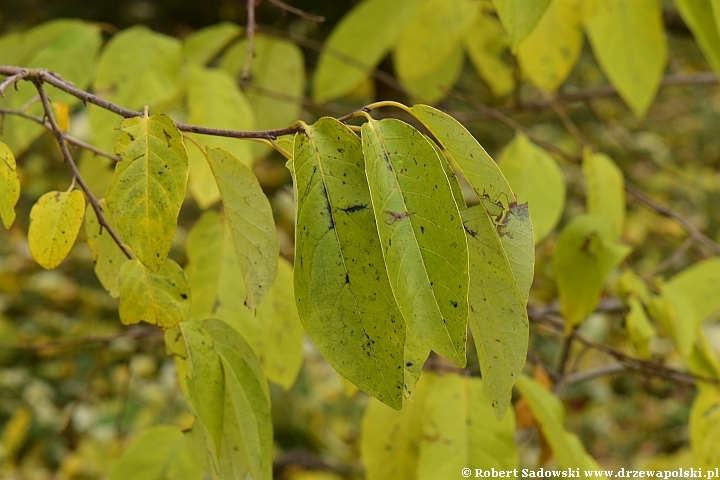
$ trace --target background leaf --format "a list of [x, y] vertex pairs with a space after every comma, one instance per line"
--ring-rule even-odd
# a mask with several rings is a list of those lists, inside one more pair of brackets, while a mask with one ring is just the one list
[[20, 196], [20, 183], [15, 158], [11, 150], [4, 143], [0, 142], [0, 216], [5, 227], [9, 229], [15, 219], [15, 206]]
[[533, 31], [550, 4], [552, 0], [538, 0], [534, 2], [528, 3], [521, 0], [492, 0], [502, 24], [511, 37], [513, 49], [516, 49], [519, 43]]
[[625, 193], [623, 173], [607, 155], [585, 151], [583, 158], [583, 173], [585, 177], [587, 186], [587, 213], [604, 217], [610, 222], [612, 238], [615, 239], [619, 238], [623, 231], [625, 216]]
[[[94, 269], [96, 275], [100, 282], [113, 298], [118, 298], [119, 294], [119, 281], [120, 271], [123, 265], [128, 259], [120, 248], [113, 239], [105, 228], [101, 228], [92, 205], [88, 205], [85, 214], [85, 230], [95, 266]], [[117, 229], [110, 215], [106, 215], [105, 219], [117, 234]], [[100, 204], [104, 211], [107, 212], [106, 205], [104, 200], [100, 200]]]
[[30, 224], [28, 234], [28, 241], [30, 252], [35, 260], [44, 268], [51, 269], [59, 265], [73, 246], [83, 220], [85, 209], [85, 196], [80, 190], [72, 190], [68, 192], [49, 192], [42, 196], [33, 207], [30, 213]]

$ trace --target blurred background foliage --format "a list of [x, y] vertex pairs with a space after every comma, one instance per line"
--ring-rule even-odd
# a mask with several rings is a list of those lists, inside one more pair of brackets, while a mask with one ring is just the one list
[[[40, 194], [54, 188], [65, 190], [70, 177], [49, 134], [41, 136], [21, 158], [23, 189], [15, 225], [8, 231], [0, 230], [0, 475], [5, 478], [103, 479], [129, 442], [142, 428], [161, 423], [188, 427], [192, 419], [179, 392], [172, 360], [166, 355], [160, 332], [149, 334], [141, 327], [123, 328], [117, 317], [117, 301], [106, 294], [93, 273], [91, 252], [81, 240], [58, 269], [46, 272], [30, 258], [26, 238], [29, 209]], [[616, 95], [565, 104], [568, 114], [584, 136], [618, 164], [627, 180], [666, 203], [716, 241], [720, 239], [720, 134], [720, 89], [716, 84], [663, 86], [645, 118], [639, 120]], [[622, 372], [567, 386], [561, 396], [568, 410], [567, 428], [577, 433], [590, 454], [606, 468], [690, 466], [688, 418], [695, 387], [635, 372]], [[306, 340], [303, 367], [296, 383], [287, 393], [275, 386], [271, 389], [277, 454], [275, 464], [279, 478], [306, 479], [362, 478], [359, 456], [360, 417], [368, 398], [351, 390]], [[246, 23], [245, 2], [237, 0], [130, 0], [124, 1], [58, 0], [3, 0], [0, 4], [0, 34], [23, 30], [51, 19], [64, 17], [104, 23], [107, 34], [138, 24], [181, 38], [196, 30], [223, 21]], [[662, 262], [676, 252], [688, 235], [675, 221], [649, 211], [630, 201], [622, 240], [634, 248], [624, 264], [642, 276], [669, 276], [709, 255], [700, 248], [683, 248], [667, 265]], [[467, 61], [455, 88], [502, 110], [538, 136], [571, 152], [582, 147], [535, 87], [526, 81], [508, 95], [497, 97]], [[261, 32], [290, 38], [301, 46], [308, 73], [313, 74], [319, 55], [319, 46], [337, 23], [358, 1], [296, 0], [292, 6], [326, 18], [321, 24], [285, 13], [266, 1], [256, 11]], [[293, 209], [291, 180], [281, 157], [274, 153], [253, 167], [272, 203], [284, 242], [280, 246], [286, 256], [292, 256]], [[662, 2], [669, 53], [668, 74], [709, 71], [708, 63], [671, 2]], [[452, 97], [440, 104], [461, 119], [496, 160], [516, 132]], [[309, 122], [324, 114], [344, 114], [372, 99], [410, 100], [402, 93], [375, 79], [365, 90], [327, 105], [316, 105], [307, 91], [301, 118]], [[631, 351], [621, 308], [593, 314], [581, 331], [593, 340]], [[549, 305], [558, 298], [550, 261], [557, 234], [553, 233], [537, 247], [536, 275], [530, 305]], [[586, 41], [579, 60], [561, 91], [567, 93], [608, 84]], [[555, 366], [561, 343], [557, 331], [532, 324], [529, 363]], [[569, 193], [560, 226], [581, 212], [585, 203], [581, 166], [558, 158]], [[184, 265], [185, 236], [200, 211], [191, 203], [183, 210], [171, 257]], [[522, 430], [519, 439], [521, 465], [534, 465], [545, 449], [534, 430]], [[573, 368], [589, 368], [609, 363], [608, 357], [591, 349], [580, 354]], [[653, 353], [675, 366], [682, 364], [669, 341], [660, 339]], [[720, 328], [715, 323], [705, 327], [712, 347], [720, 352]], [[503, 57], [517, 81], [521, 76], [512, 55]], [[384, 60], [378, 68], [392, 74], [392, 62]]]

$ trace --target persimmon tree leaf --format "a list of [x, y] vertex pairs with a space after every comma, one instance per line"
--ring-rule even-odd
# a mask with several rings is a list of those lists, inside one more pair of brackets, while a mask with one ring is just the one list
[[697, 325], [717, 313], [720, 308], [720, 258], [714, 257], [696, 263], [675, 275], [666, 283], [666, 287], [686, 296], [692, 324]]
[[477, 205], [463, 212], [463, 220], [468, 242], [470, 258], [470, 288], [469, 293], [470, 315], [469, 320], [480, 363], [486, 397], [490, 400], [498, 420], [502, 419], [510, 403], [513, 384], [524, 368], [528, 346], [529, 325], [524, 301], [518, 289], [514, 274], [492, 221], [482, 206]]
[[[102, 228], [92, 207], [93, 206], [88, 204], [85, 215], [85, 230], [87, 237], [88, 244], [91, 249], [95, 273], [103, 287], [108, 291], [111, 297], [118, 298], [119, 294], [119, 281], [120, 271], [123, 265], [128, 259], [120, 248], [110, 235], [106, 229]], [[116, 233], [116, 226], [109, 214], [105, 218]], [[104, 211], [107, 211], [104, 199], [99, 202]]]
[[138, 323], [142, 321], [167, 329], [171, 328], [189, 318], [191, 290], [184, 272], [180, 266], [172, 260], [167, 259], [156, 272], [151, 271], [138, 260], [134, 259], [124, 263], [120, 270], [119, 285], [120, 299], [119, 312], [121, 321], [126, 325]]
[[650, 321], [640, 300], [636, 296], [632, 296], [628, 299], [629, 311], [625, 317], [626, 328], [631, 342], [638, 356], [642, 358], [648, 358], [650, 355], [650, 340], [656, 336], [655, 329]]
[[630, 247], [615, 242], [612, 232], [612, 226], [606, 218], [593, 215], [582, 215], [575, 218], [564, 228], [559, 237], [553, 258], [553, 267], [560, 300], [561, 315], [566, 319], [566, 335], [574, 327], [583, 321], [597, 306], [605, 278], [630, 252]]
[[30, 224], [28, 234], [29, 249], [33, 257], [43, 268], [50, 269], [57, 267], [67, 255], [74, 244], [84, 217], [85, 209], [85, 198], [82, 192], [75, 189], [69, 192], [62, 192], [54, 191], [44, 194], [32, 208], [30, 215]]
[[242, 28], [235, 24], [230, 22], [222, 22], [194, 31], [183, 40], [183, 56], [187, 61], [201, 65], [206, 65], [218, 56], [231, 42], [239, 37], [242, 32]]
[[582, 6], [580, 0], [552, 0], [549, 6], [534, 29], [519, 45], [517, 49], [517, 55], [523, 72], [532, 83], [547, 92], [554, 92], [560, 86], [570, 73], [579, 58], [583, 44], [582, 21]]
[[458, 44], [453, 50], [444, 60], [443, 63], [434, 70], [413, 78], [402, 78], [402, 84], [412, 97], [419, 101], [430, 103], [434, 103], [446, 97], [448, 92], [456, 82], [462, 72], [464, 61], [464, 52]]
[[7, 229], [12, 225], [16, 217], [15, 208], [20, 195], [20, 183], [15, 158], [13, 154], [6, 144], [0, 142], [0, 218]]
[[237, 256], [243, 275], [246, 293], [245, 305], [250, 309], [255, 309], [275, 281], [279, 251], [277, 233], [270, 204], [262, 190], [256, 177], [246, 165], [227, 151], [219, 148], [206, 149], [207, 158], [216, 180], [222, 197], [225, 212], [235, 246]]
[[549, 444], [559, 468], [563, 469], [598, 470], [599, 466], [595, 461], [585, 450], [578, 437], [564, 428], [564, 420], [565, 414], [563, 406], [559, 399], [536, 382], [525, 375], [521, 375], [516, 384], [518, 391], [526, 401], [543, 435]]
[[587, 187], [587, 210], [589, 214], [597, 215], [607, 218], [611, 226], [611, 234], [613, 239], [619, 238], [623, 230], [625, 215], [625, 199], [624, 178], [622, 172], [612, 160], [606, 155], [585, 150], [582, 165]]
[[499, 17], [505, 29], [510, 35], [513, 50], [517, 48], [521, 41], [527, 37], [535, 28], [550, 4], [552, 0], [538, 0], [531, 2], [527, 2], [523, 0], [492, 0]]
[[463, 45], [473, 66], [479, 75], [488, 85], [494, 95], [499, 97], [509, 94], [515, 87], [515, 81], [512, 70], [502, 57], [510, 45], [510, 41], [497, 18], [484, 12], [476, 16], [475, 22], [467, 31], [463, 39]]
[[110, 480], [123, 480], [131, 478], [139, 480], [201, 480], [203, 476], [203, 470], [190, 444], [178, 426], [164, 425], [158, 425], [145, 430], [133, 441], [110, 471]]
[[661, 81], [667, 58], [667, 54], [661, 8], [658, 0], [592, 0], [585, 5], [584, 20], [586, 29], [595, 57], [612, 84], [637, 117], [643, 117], [653, 100]]
[[360, 139], [348, 127], [326, 116], [305, 130], [305, 134], [296, 135], [294, 151], [294, 166], [297, 202], [296, 245], [294, 280], [297, 309], [306, 332], [333, 367], [342, 375], [362, 389], [393, 408], [400, 409], [402, 405], [404, 377], [403, 363], [405, 338], [405, 321], [393, 297], [386, 271], [365, 171]]
[[716, 72], [720, 72], [720, 35], [718, 31], [718, 23], [716, 19], [716, 13], [718, 12], [717, 3], [713, 0], [675, 0], [674, 3], [678, 10], [684, 22], [692, 32], [702, 51], [709, 63]]
[[178, 214], [184, 198], [188, 175], [188, 160], [182, 136], [171, 119], [161, 113], [150, 117], [144, 116], [127, 119], [121, 124], [122, 136], [118, 138], [115, 147], [116, 153], [121, 156], [111, 183], [106, 193], [106, 199], [109, 210], [116, 218], [118, 228], [126, 241], [141, 262], [153, 271], [157, 271], [166, 259], [175, 231]]
[[325, 102], [345, 95], [356, 89], [367, 77], [375, 67], [396, 43], [406, 23], [423, 0], [400, 0], [389, 2], [385, 0], [365, 0], [352, 9], [337, 25], [326, 41], [313, 80], [313, 99], [317, 102]]
[[417, 335], [422, 343], [461, 366], [466, 363], [465, 348], [468, 311], [467, 297], [469, 285], [468, 266], [468, 251], [460, 214], [440, 158], [428, 140], [411, 126], [394, 118], [378, 121], [370, 120], [362, 126], [362, 144], [372, 203], [392, 291], [410, 330]]
[[517, 133], [513, 141], [502, 151], [499, 163], [501, 169], [517, 198], [518, 202], [527, 203], [535, 242], [538, 243], [554, 230], [562, 214], [565, 202], [566, 186], [562, 172], [554, 159], [543, 149], [532, 142], [522, 133]]
[[701, 384], [697, 396], [694, 400], [689, 419], [690, 439], [696, 466], [712, 471], [720, 462], [720, 452], [717, 447], [720, 440], [720, 392], [717, 387]]

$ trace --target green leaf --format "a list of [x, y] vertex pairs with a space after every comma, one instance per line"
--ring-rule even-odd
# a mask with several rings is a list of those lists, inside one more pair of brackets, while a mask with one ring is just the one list
[[15, 158], [11, 150], [4, 143], [0, 142], [0, 217], [5, 227], [9, 229], [15, 219], [15, 207], [20, 195], [20, 183]]
[[[119, 32], [106, 45], [99, 60], [93, 87], [95, 94], [124, 107], [141, 111], [146, 104], [157, 109], [180, 95], [181, 84], [180, 79], [182, 56], [182, 45], [177, 39], [154, 32], [143, 26], [135, 26]], [[117, 135], [117, 115], [94, 105], [88, 105], [88, 111], [93, 137], [93, 144], [104, 150], [111, 150]]]
[[692, 32], [702, 51], [712, 67], [716, 72], [720, 72], [720, 36], [715, 15], [718, 10], [716, 7], [717, 3], [712, 0], [675, 0], [674, 2], [684, 22]]
[[188, 441], [178, 427], [167, 425], [159, 425], [144, 430], [131, 444], [111, 470], [110, 475], [110, 480], [123, 480], [127, 479], [148, 480], [199, 480], [203, 478], [203, 471]]
[[628, 299], [630, 309], [626, 317], [626, 327], [632, 344], [639, 357], [647, 359], [650, 355], [650, 340], [656, 336], [656, 332], [648, 317], [642, 304], [637, 297], [633, 296]]
[[667, 58], [667, 50], [664, 33], [662, 14], [658, 0], [593, 0], [585, 6], [584, 18], [586, 31], [598, 62], [622, 98], [630, 107], [637, 117], [643, 117], [653, 100], [661, 81]]
[[[255, 128], [254, 114], [250, 105], [229, 74], [221, 70], [203, 68], [192, 64], [189, 69], [188, 86], [188, 123], [215, 128], [250, 130]], [[189, 150], [190, 174], [190, 190], [200, 207], [205, 209], [220, 199], [220, 192], [202, 152], [194, 148]], [[249, 166], [253, 163], [251, 144], [247, 141], [225, 137], [189, 135], [206, 148], [222, 148]]]
[[[424, 0], [405, 26], [394, 50], [395, 66], [399, 80], [406, 86], [418, 84], [411, 92], [417, 94], [418, 87], [422, 85], [423, 80], [432, 78], [436, 80], [441, 77], [430, 74], [447, 71], [449, 66], [459, 64], [460, 68], [454, 68], [459, 72], [462, 66], [463, 54], [460, 47], [463, 36], [473, 23], [479, 11], [477, 3], [471, 0]], [[441, 82], [427, 84], [426, 90], [431, 93]], [[432, 98], [425, 100], [431, 102], [441, 98], [436, 95]], [[452, 80], [457, 80], [457, 73]], [[442, 97], [445, 92], [440, 91]], [[448, 80], [449, 76], [442, 79]]]
[[118, 227], [124, 238], [142, 263], [154, 271], [158, 270], [166, 258], [174, 236], [178, 214], [184, 198], [188, 175], [188, 161], [182, 137], [172, 120], [164, 115], [158, 114], [150, 117], [144, 116], [127, 119], [121, 124], [122, 136], [118, 138], [115, 147], [116, 153], [121, 156], [112, 181], [106, 193], [106, 200], [110, 211], [116, 218]]
[[306, 129], [305, 135], [296, 135], [294, 154], [297, 206], [296, 247], [294, 280], [297, 309], [306, 332], [333, 367], [342, 375], [362, 389], [395, 409], [401, 409], [403, 392], [403, 355], [405, 339], [405, 325], [403, 317], [394, 300], [386, 272], [366, 178], [360, 140], [352, 131], [338, 121], [325, 117]]
[[[299, 47], [293, 42], [256, 33], [254, 40], [254, 53], [249, 70], [249, 78], [242, 82], [243, 90], [256, 118], [255, 129], [266, 130], [286, 127], [294, 122], [300, 115], [305, 87], [305, 71], [303, 55]], [[222, 57], [220, 67], [237, 79], [243, 70], [248, 46], [244, 40], [232, 46]], [[260, 143], [252, 143], [255, 159], [265, 156], [273, 149]]]
[[477, 350], [484, 382], [485, 394], [491, 402], [498, 420], [502, 420], [510, 403], [513, 384], [524, 368], [528, 345], [529, 325], [524, 301], [518, 289], [514, 275], [492, 221], [482, 207], [478, 205], [463, 212], [464, 227], [466, 231], [470, 256], [470, 326]]
[[238, 259], [243, 275], [246, 293], [245, 305], [251, 310], [255, 308], [273, 284], [277, 273], [278, 243], [277, 233], [270, 204], [262, 190], [256, 177], [248, 167], [230, 153], [219, 148], [206, 150], [208, 160], [221, 194], [225, 211], [233, 238]]
[[465, 349], [468, 312], [467, 299], [469, 285], [468, 270], [468, 251], [459, 211], [440, 159], [432, 146], [422, 134], [406, 123], [392, 118], [380, 121], [370, 120], [362, 126], [362, 144], [373, 207], [392, 290], [410, 330], [417, 335], [422, 343], [461, 366], [466, 364]]
[[533, 281], [535, 262], [535, 252], [533, 240], [533, 232], [527, 203], [519, 204], [512, 202], [497, 226], [496, 230], [502, 244], [505, 255], [512, 270], [523, 305], [527, 305], [529, 294]]
[[435, 70], [414, 78], [400, 78], [403, 86], [416, 100], [428, 103], [434, 103], [445, 98], [461, 74], [464, 63], [464, 54], [462, 48], [458, 45], [454, 49]]
[[614, 242], [611, 223], [604, 218], [592, 215], [582, 215], [573, 219], [560, 234], [553, 258], [553, 266], [561, 307], [561, 313], [566, 321], [566, 333], [592, 313], [597, 305], [605, 278], [631, 251], [630, 247]]
[[625, 199], [624, 178], [622, 172], [608, 156], [600, 153], [596, 153], [586, 150], [584, 153], [582, 166], [587, 186], [587, 209], [588, 213], [606, 218], [610, 222], [613, 240], [619, 238], [623, 230], [625, 215]]
[[[110, 235], [107, 230], [100, 225], [92, 205], [88, 205], [85, 214], [85, 229], [94, 264], [94, 270], [103, 287], [108, 291], [111, 297], [118, 298], [120, 293], [119, 288], [119, 279], [121, 267], [129, 260]], [[110, 215], [105, 215], [105, 219], [110, 223], [111, 228], [117, 233], [116, 227]], [[100, 202], [104, 212], [108, 212], [103, 198]]]
[[510, 35], [513, 51], [519, 46], [521, 41], [527, 37], [535, 28], [550, 4], [552, 0], [538, 0], [530, 2], [523, 0], [492, 0], [501, 21], [505, 29]]
[[716, 313], [720, 307], [720, 258], [716, 257], [698, 262], [674, 276], [666, 283], [667, 287], [687, 297], [687, 304], [691, 312], [689, 316], [693, 324], [698, 324], [712, 316], [713, 318], [717, 317]]
[[189, 62], [201, 65], [206, 65], [216, 58], [231, 42], [239, 37], [242, 32], [242, 28], [233, 23], [227, 22], [222, 22], [211, 26], [194, 31], [183, 40], [183, 54], [186, 60]]
[[50, 269], [57, 267], [68, 254], [74, 243], [82, 223], [85, 210], [85, 197], [79, 189], [68, 192], [51, 191], [43, 195], [31, 209], [28, 236], [29, 249], [33, 257], [43, 268]]
[[720, 392], [716, 387], [700, 384], [699, 392], [693, 404], [690, 414], [689, 426], [690, 432], [690, 440], [695, 459], [695, 466], [712, 472], [720, 463], [720, 451], [717, 447], [720, 442]]
[[556, 91], [570, 73], [578, 60], [583, 47], [582, 18], [582, 9], [580, 0], [553, 0], [535, 28], [519, 45], [517, 50], [518, 58], [524, 74], [533, 84], [550, 93]]
[[341, 97], [353, 91], [361, 84], [396, 43], [406, 23], [423, 0], [398, 0], [390, 2], [383, 0], [365, 0], [352, 9], [338, 24], [327, 39], [313, 79], [313, 99], [320, 103]]
[[120, 298], [119, 313], [121, 321], [127, 325], [138, 323], [142, 321], [167, 329], [171, 328], [180, 322], [186, 321], [189, 317], [191, 289], [184, 272], [180, 266], [172, 260], [168, 259], [163, 263], [156, 273], [146, 268], [137, 258], [124, 263], [120, 269], [119, 286]]
[[479, 75], [488, 85], [494, 95], [500, 97], [508, 94], [515, 89], [515, 81], [512, 70], [502, 58], [510, 43], [497, 18], [483, 12], [476, 16], [475, 23], [469, 28], [464, 37], [463, 42], [464, 47], [472, 64]]
[[566, 430], [563, 425], [565, 414], [564, 409], [559, 399], [529, 377], [522, 375], [517, 381], [516, 386], [521, 395], [527, 402], [538, 424], [554, 455], [560, 470], [568, 469], [597, 470], [600, 468], [595, 461], [585, 450], [582, 444], [576, 435]]
[[543, 149], [532, 142], [522, 133], [517, 133], [514, 140], [503, 150], [499, 162], [501, 170], [517, 197], [517, 201], [528, 204], [534, 238], [534, 242], [538, 243], [553, 231], [561, 217], [564, 208], [566, 191], [565, 181], [561, 170], [554, 159]]

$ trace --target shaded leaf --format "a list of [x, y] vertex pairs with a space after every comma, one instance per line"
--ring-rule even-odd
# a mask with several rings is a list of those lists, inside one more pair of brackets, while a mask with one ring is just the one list
[[513, 50], [517, 48], [521, 41], [527, 37], [535, 28], [550, 4], [552, 0], [538, 0], [531, 2], [527, 2], [523, 0], [492, 0], [501, 21], [506, 31], [509, 33], [512, 43]]
[[[94, 264], [94, 271], [103, 286], [109, 293], [111, 297], [116, 298], [120, 295], [119, 286], [119, 279], [121, 267], [128, 259], [120, 248], [115, 242], [106, 229], [101, 227], [98, 221], [96, 214], [91, 205], [88, 204], [85, 215], [85, 228], [88, 244], [91, 250]], [[111, 228], [117, 233], [117, 229], [110, 215], [105, 215], [105, 219], [110, 223]], [[100, 200], [100, 204], [104, 211], [107, 212], [104, 200]]]
[[5, 227], [9, 229], [15, 219], [15, 207], [20, 195], [20, 183], [15, 158], [12, 152], [4, 143], [0, 142], [0, 217]]
[[583, 156], [583, 173], [585, 177], [587, 186], [587, 213], [604, 217], [610, 222], [613, 240], [619, 238], [623, 230], [625, 215], [625, 197], [624, 178], [622, 172], [608, 156], [600, 153], [596, 153], [586, 150]]
[[206, 65], [216, 58], [232, 41], [239, 37], [242, 32], [242, 28], [235, 24], [230, 22], [222, 22], [194, 31], [183, 40], [183, 55], [187, 61], [202, 65]]
[[715, 15], [717, 11], [715, 0], [675, 0], [674, 2], [684, 22], [692, 32], [706, 58], [712, 67], [716, 72], [720, 72], [720, 36]]
[[35, 260], [44, 268], [51, 269], [59, 265], [69, 252], [75, 241], [81, 225], [85, 211], [85, 196], [80, 190], [73, 190], [69, 192], [49, 192], [42, 196], [32, 208], [30, 215], [30, 224], [28, 234], [28, 240], [30, 252]]

